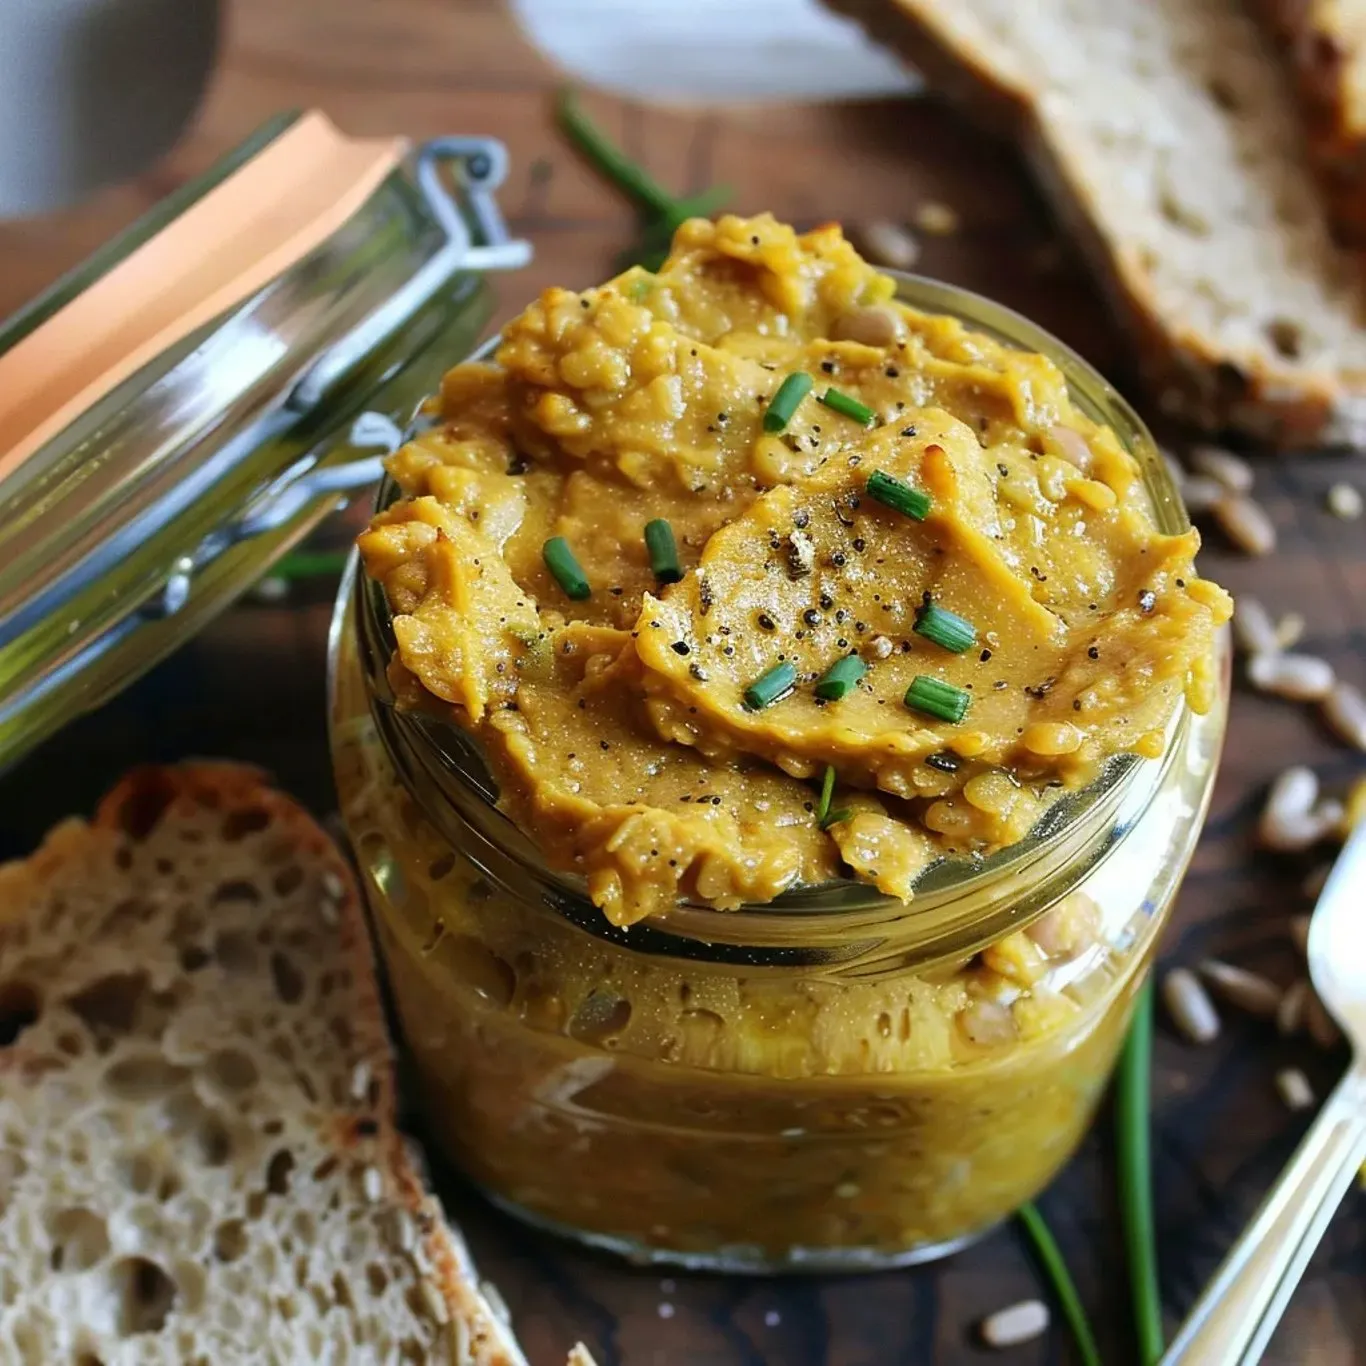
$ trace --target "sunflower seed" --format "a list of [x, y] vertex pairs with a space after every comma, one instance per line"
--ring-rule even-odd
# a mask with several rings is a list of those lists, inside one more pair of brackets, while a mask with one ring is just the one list
[[1333, 485], [1328, 491], [1326, 499], [1327, 509], [1336, 517], [1347, 521], [1359, 519], [1363, 512], [1363, 496], [1355, 486], [1340, 482]]
[[372, 1204], [378, 1204], [383, 1197], [384, 1187], [382, 1174], [376, 1167], [370, 1166], [364, 1170], [362, 1178], [362, 1187], [365, 1198]]
[[1189, 464], [1194, 471], [1215, 480], [1227, 491], [1237, 494], [1248, 494], [1255, 483], [1252, 467], [1243, 459], [1225, 448], [1203, 443], [1192, 448], [1189, 454]]
[[1228, 494], [1226, 488], [1216, 480], [1201, 474], [1187, 475], [1181, 487], [1182, 498], [1189, 513], [1194, 516], [1209, 512]]
[[856, 229], [855, 238], [864, 255], [875, 264], [895, 269], [908, 270], [914, 267], [920, 255], [920, 242], [915, 236], [900, 224], [887, 220], [873, 220]]
[[1162, 996], [1172, 1020], [1186, 1037], [1194, 1043], [1203, 1044], [1211, 1042], [1220, 1033], [1220, 1021], [1213, 1003], [1195, 974], [1186, 968], [1175, 968], [1168, 972], [1162, 982]]
[[[1289, 923], [1289, 935], [1291, 940], [1302, 955], [1307, 953], [1308, 940], [1311, 920], [1311, 916], [1307, 914], [1293, 916]], [[1326, 866], [1320, 874], [1310, 875], [1318, 878], [1318, 888], [1312, 893], [1316, 897], [1321, 891], [1329, 870]]]
[[1263, 847], [1279, 852], [1298, 852], [1309, 849], [1324, 839], [1337, 834], [1342, 817], [1341, 803], [1328, 799], [1309, 812], [1269, 820], [1264, 817], [1259, 827], [1259, 833]]
[[1277, 621], [1275, 627], [1275, 639], [1278, 648], [1283, 651], [1291, 650], [1304, 635], [1307, 623], [1302, 614], [1293, 611], [1283, 614]]
[[1294, 1112], [1309, 1109], [1314, 1105], [1315, 1097], [1311, 1086], [1303, 1071], [1297, 1068], [1286, 1068], [1276, 1074], [1276, 1086], [1286, 1107]]
[[1188, 477], [1183, 465], [1172, 452], [1164, 447], [1159, 447], [1159, 453], [1172, 482], [1178, 489], [1182, 489]]
[[1326, 721], [1341, 738], [1357, 749], [1366, 751], [1366, 698], [1358, 688], [1344, 681], [1337, 681], [1322, 703], [1322, 713]]
[[1233, 627], [1239, 646], [1247, 653], [1254, 656], [1273, 656], [1279, 649], [1276, 626], [1266, 607], [1257, 599], [1248, 595], [1239, 595], [1236, 600]]
[[1048, 429], [1047, 435], [1059, 448], [1061, 456], [1085, 474], [1089, 474], [1093, 463], [1093, 452], [1085, 438], [1073, 428], [1060, 424], [1055, 424]]
[[1256, 654], [1248, 660], [1247, 677], [1256, 689], [1296, 701], [1320, 701], [1326, 698], [1334, 686], [1335, 676], [1331, 664], [1319, 657], [1306, 654]]
[[1283, 997], [1277, 1012], [1276, 1021], [1278, 1032], [1285, 1037], [1290, 1037], [1298, 1033], [1303, 1023], [1306, 1003], [1310, 989], [1310, 984], [1307, 978], [1301, 978], [1291, 985]]
[[1220, 999], [1236, 1007], [1261, 1018], [1274, 1018], [1283, 993], [1276, 985], [1263, 976], [1240, 967], [1217, 960], [1207, 959], [1197, 965], [1197, 971]]
[[997, 1311], [983, 1321], [980, 1328], [982, 1342], [994, 1348], [1004, 1348], [1021, 1344], [1036, 1339], [1048, 1329], [1050, 1316], [1046, 1305], [1038, 1300], [1026, 1300]]
[[1315, 990], [1311, 988], [1306, 996], [1304, 1022], [1307, 1032], [1316, 1045], [1325, 1051], [1333, 1049], [1341, 1042], [1342, 1036], [1340, 1030]]
[[1268, 820], [1274, 823], [1309, 814], [1318, 799], [1319, 781], [1313, 770], [1303, 765], [1292, 765], [1281, 772], [1269, 787], [1261, 819], [1264, 825]]
[[897, 315], [885, 307], [871, 305], [857, 308], [836, 318], [832, 327], [831, 334], [834, 339], [853, 342], [876, 348], [885, 348], [893, 345], [901, 335], [902, 325]]
[[922, 231], [931, 235], [940, 236], [950, 235], [957, 231], [959, 224], [959, 216], [950, 206], [936, 201], [931, 201], [919, 206], [914, 216], [915, 226]]
[[1270, 553], [1276, 547], [1276, 532], [1274, 524], [1261, 504], [1244, 494], [1228, 493], [1211, 508], [1215, 518], [1225, 533], [1240, 549], [1253, 556], [1263, 556]]

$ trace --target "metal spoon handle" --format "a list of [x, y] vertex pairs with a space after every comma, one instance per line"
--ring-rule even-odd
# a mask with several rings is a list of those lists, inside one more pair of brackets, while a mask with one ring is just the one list
[[1281, 1177], [1222, 1264], [1161, 1361], [1161, 1366], [1252, 1366], [1259, 1358], [1333, 1213], [1366, 1155], [1366, 1069], [1355, 1063], [1324, 1105]]

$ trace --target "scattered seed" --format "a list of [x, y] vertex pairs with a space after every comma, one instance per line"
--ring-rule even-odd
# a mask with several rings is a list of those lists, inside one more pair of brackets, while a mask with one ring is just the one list
[[288, 599], [291, 590], [289, 581], [282, 576], [272, 575], [258, 580], [251, 590], [251, 596], [261, 603], [276, 604]]
[[1326, 1051], [1336, 1048], [1342, 1039], [1341, 1032], [1312, 985], [1306, 995], [1304, 1011], [1304, 1023], [1309, 1036], [1318, 1047]]
[[1310, 984], [1307, 978], [1300, 978], [1288, 989], [1282, 999], [1276, 1015], [1277, 1030], [1284, 1037], [1291, 1037], [1298, 1033], [1303, 1023]]
[[1183, 488], [1188, 476], [1182, 464], [1172, 452], [1164, 447], [1159, 447], [1159, 454], [1167, 469], [1168, 474], [1173, 484], [1179, 489]]
[[383, 1178], [378, 1168], [371, 1166], [365, 1169], [362, 1179], [363, 1192], [367, 1201], [373, 1204], [379, 1203], [383, 1196]]
[[1233, 628], [1240, 649], [1251, 655], [1274, 655], [1279, 649], [1275, 624], [1265, 606], [1257, 599], [1248, 595], [1239, 595], [1236, 600]]
[[895, 269], [908, 270], [914, 267], [920, 257], [920, 244], [918, 239], [902, 225], [888, 220], [872, 220], [859, 228], [854, 235], [863, 253], [872, 263]]
[[1260, 1018], [1274, 1018], [1283, 994], [1276, 985], [1265, 977], [1235, 965], [1212, 959], [1206, 959], [1197, 965], [1197, 971], [1221, 1000]]
[[1228, 493], [1211, 508], [1214, 516], [1225, 533], [1240, 549], [1253, 556], [1263, 556], [1275, 549], [1277, 537], [1274, 524], [1261, 504], [1246, 495]]
[[880, 635], [873, 638], [869, 643], [869, 652], [875, 659], [886, 659], [893, 653], [894, 647], [893, 642], [886, 636]]
[[959, 224], [958, 214], [949, 206], [934, 200], [919, 206], [914, 216], [915, 226], [925, 233], [937, 236], [947, 236], [957, 231]]
[[1268, 822], [1264, 817], [1259, 829], [1263, 847], [1279, 852], [1299, 852], [1309, 849], [1324, 839], [1337, 834], [1342, 816], [1342, 805], [1334, 800], [1326, 800], [1308, 812]]
[[1248, 662], [1247, 677], [1256, 689], [1296, 701], [1320, 701], [1327, 698], [1334, 685], [1335, 678], [1333, 668], [1326, 660], [1308, 654], [1284, 654], [1278, 653], [1254, 655]]
[[1344, 740], [1358, 750], [1366, 751], [1366, 696], [1352, 684], [1340, 680], [1335, 683], [1322, 702], [1322, 714], [1333, 730]]
[[345, 894], [345, 885], [341, 877], [330, 869], [324, 871], [321, 876], [320, 883], [322, 891], [328, 899], [338, 902], [343, 901]]
[[995, 1312], [984, 1320], [979, 1328], [982, 1341], [988, 1346], [1000, 1349], [1029, 1342], [1041, 1336], [1048, 1329], [1050, 1316], [1046, 1305], [1038, 1300], [1026, 1300]]
[[1162, 982], [1162, 996], [1173, 1021], [1190, 1041], [1199, 1044], [1209, 1043], [1217, 1037], [1220, 1031], [1220, 1021], [1213, 1003], [1196, 975], [1187, 968], [1175, 968], [1168, 972]]
[[1308, 814], [1318, 800], [1319, 782], [1313, 770], [1303, 765], [1292, 765], [1280, 773], [1269, 788], [1261, 819], [1263, 824], [1269, 821], [1276, 823]]
[[971, 1042], [984, 1046], [994, 1046], [1015, 1042], [1017, 1031], [1013, 1016], [1006, 1006], [992, 1000], [978, 1000], [971, 1003], [958, 1013], [958, 1020], [963, 1032]]
[[1291, 650], [1304, 635], [1307, 624], [1303, 615], [1297, 612], [1288, 612], [1280, 617], [1275, 626], [1275, 637], [1278, 648], [1283, 651]]
[[849, 341], [876, 348], [885, 348], [893, 345], [901, 337], [902, 325], [897, 315], [885, 306], [871, 305], [857, 308], [836, 318], [832, 326], [831, 333], [833, 339]]
[[1334, 516], [1347, 521], [1355, 520], [1361, 517], [1364, 509], [1364, 502], [1362, 494], [1355, 486], [1340, 482], [1333, 485], [1328, 491], [1326, 499], [1327, 508]]
[[[1307, 914], [1292, 916], [1289, 926], [1289, 936], [1301, 955], [1307, 954], [1311, 916]], [[1312, 881], [1318, 885], [1309, 894], [1316, 898], [1321, 893], [1330, 868], [1326, 866], [1323, 870], [1318, 870], [1306, 879], [1306, 885]]]
[[1063, 457], [1078, 468], [1083, 474], [1090, 474], [1093, 462], [1093, 452], [1084, 437], [1073, 428], [1060, 424], [1055, 424], [1048, 429], [1047, 435], [1059, 448]]
[[505, 1324], [510, 1325], [512, 1320], [511, 1312], [504, 1297], [496, 1284], [491, 1281], [483, 1280], [479, 1286], [485, 1300], [495, 1317]]
[[365, 1061], [358, 1062], [352, 1072], [350, 1091], [352, 1099], [359, 1103], [367, 1100], [372, 1078], [372, 1071], [369, 1063]]
[[1311, 1086], [1303, 1071], [1297, 1068], [1285, 1068], [1276, 1074], [1276, 1086], [1286, 1107], [1293, 1111], [1301, 1111], [1311, 1108], [1315, 1102], [1315, 1097]]
[[1181, 487], [1182, 498], [1189, 513], [1193, 516], [1211, 511], [1229, 492], [1224, 485], [1206, 475], [1196, 474], [1187, 476]]
[[1192, 448], [1189, 454], [1189, 464], [1194, 471], [1215, 480], [1227, 491], [1237, 494], [1248, 494], [1254, 485], [1254, 474], [1250, 465], [1240, 457], [1225, 448], [1203, 443]]

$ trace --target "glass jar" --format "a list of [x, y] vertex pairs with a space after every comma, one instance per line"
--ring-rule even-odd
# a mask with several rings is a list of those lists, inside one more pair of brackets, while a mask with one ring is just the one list
[[[342, 809], [373, 903], [380, 943], [434, 1136], [492, 1199], [531, 1222], [637, 1259], [730, 1270], [863, 1269], [918, 1262], [950, 1253], [1035, 1195], [1076, 1149], [1099, 1101], [1207, 808], [1225, 720], [1228, 646], [1221, 636], [1223, 688], [1209, 715], [1177, 711], [1160, 760], [1116, 757], [1093, 786], [1058, 803], [1026, 840], [987, 859], [947, 859], [925, 873], [909, 906], [853, 882], [808, 888], [731, 913], [690, 905], [626, 930], [612, 928], [572, 880], [545, 870], [530, 843], [494, 806], [495, 793], [468, 739], [451, 724], [396, 708], [384, 678], [393, 643], [382, 592], [352, 570], [339, 600], [332, 638], [331, 734]], [[1010, 312], [946, 285], [903, 276], [899, 295], [917, 309], [955, 315], [1011, 344], [1047, 354], [1064, 369], [1077, 406], [1114, 430], [1143, 467], [1157, 525], [1167, 533], [1187, 529], [1178, 495], [1142, 423], [1098, 375], [1051, 337]]]
[[[488, 138], [441, 138], [411, 149], [395, 139], [346, 139], [317, 112], [279, 116], [0, 326], [0, 695], [0, 768], [13, 762], [74, 716], [97, 705], [193, 635], [350, 496], [380, 479], [380, 455], [401, 438], [400, 426], [450, 363], [474, 349], [494, 307], [487, 271], [524, 265], [530, 248], [508, 238], [492, 195], [508, 169], [505, 149]], [[261, 210], [265, 179], [290, 186], [298, 204]]]

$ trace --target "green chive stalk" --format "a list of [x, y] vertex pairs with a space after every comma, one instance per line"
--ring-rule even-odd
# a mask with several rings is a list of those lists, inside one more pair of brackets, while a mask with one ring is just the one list
[[1032, 1203], [1022, 1206], [1016, 1213], [1032, 1245], [1075, 1340], [1084, 1366], [1102, 1366], [1099, 1350], [1080, 1297], [1057, 1242], [1039, 1210]]
[[669, 193], [647, 171], [618, 148], [583, 110], [574, 89], [564, 87], [556, 98], [556, 117], [560, 128], [596, 170], [635, 202], [642, 215], [641, 240], [629, 254], [630, 261], [656, 270], [667, 254], [674, 230], [689, 217], [711, 215], [731, 194], [726, 187], [713, 187], [692, 197], [679, 198]]
[[1118, 1176], [1122, 1224], [1127, 1256], [1140, 1366], [1153, 1366], [1163, 1355], [1164, 1343], [1152, 1198], [1150, 1117], [1150, 1086], [1153, 1033], [1153, 987], [1148, 981], [1136, 999], [1133, 1019], [1121, 1058], [1116, 1085], [1116, 1116]]

